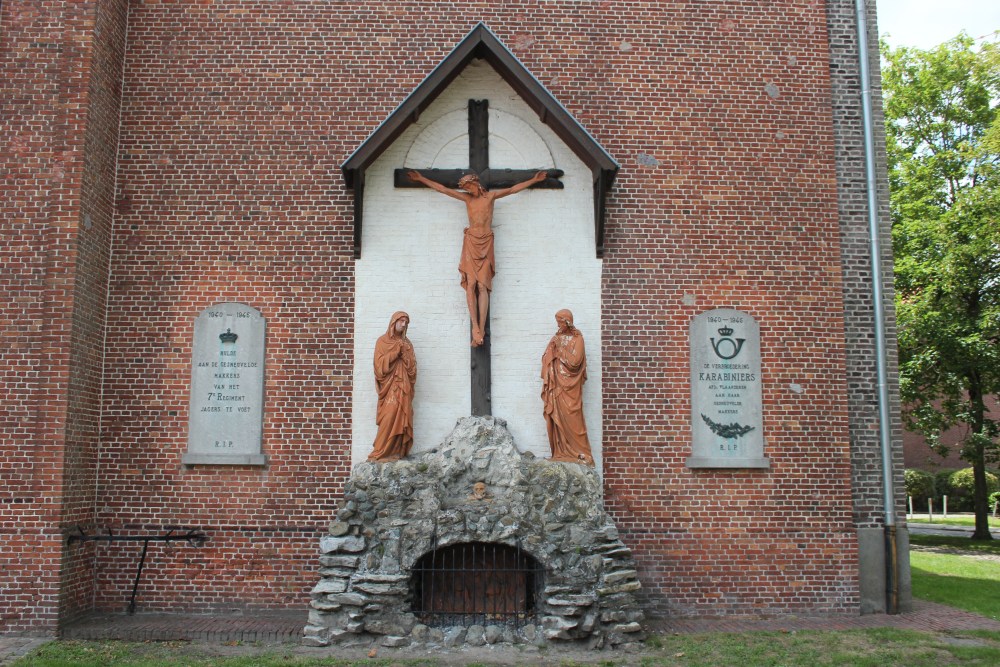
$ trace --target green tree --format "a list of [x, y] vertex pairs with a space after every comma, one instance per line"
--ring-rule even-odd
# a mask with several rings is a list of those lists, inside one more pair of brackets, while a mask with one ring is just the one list
[[962, 35], [928, 51], [909, 48], [890, 49], [883, 44], [883, 80], [889, 169], [902, 397], [908, 426], [924, 435], [930, 445], [942, 451], [939, 435], [955, 425], [965, 429], [960, 454], [974, 469], [975, 539], [989, 539], [986, 464], [997, 459], [999, 425], [989, 415], [984, 398], [1000, 392], [1000, 113], [1000, 61], [997, 42], [976, 45], [969, 37]]

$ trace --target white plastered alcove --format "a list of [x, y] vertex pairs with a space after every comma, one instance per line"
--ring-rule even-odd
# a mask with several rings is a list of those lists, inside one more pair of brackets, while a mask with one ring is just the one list
[[355, 347], [352, 462], [365, 461], [373, 446], [377, 400], [372, 361], [375, 342], [384, 333], [393, 311], [406, 310], [411, 319], [408, 335], [415, 348], [418, 370], [414, 402], [414, 453], [433, 449], [452, 431], [458, 418], [470, 415], [469, 315], [457, 268], [467, 216], [463, 203], [428, 189], [395, 189], [392, 182], [395, 168], [463, 168], [468, 166], [468, 99], [489, 99], [489, 144], [491, 168], [531, 169], [556, 168], [564, 171], [562, 190], [530, 190], [496, 201], [494, 220], [496, 271], [491, 298], [492, 414], [506, 421], [519, 448], [544, 458], [550, 456], [541, 401], [540, 359], [556, 327], [554, 315], [561, 307], [570, 309], [587, 345], [588, 380], [584, 388], [584, 410], [592, 449], [599, 471], [601, 463], [601, 262], [595, 255], [592, 171], [550, 130], [487, 63], [476, 59], [366, 171], [361, 258], [356, 263]]

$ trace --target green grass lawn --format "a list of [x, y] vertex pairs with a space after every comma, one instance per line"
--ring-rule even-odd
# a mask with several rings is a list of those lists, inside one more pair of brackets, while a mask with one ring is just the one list
[[288, 649], [241, 647], [238, 655], [220, 656], [216, 647], [184, 642], [150, 642], [136, 643], [112, 641], [56, 641], [46, 645], [11, 665], [11, 667], [265, 667], [386, 667], [433, 667], [441, 663], [425, 659], [405, 660], [354, 660], [329, 657], [324, 658], [295, 655], [293, 646], [289, 645]]
[[641, 653], [601, 652], [568, 655], [556, 647], [519, 658], [517, 648], [508, 648], [491, 659], [472, 661], [458, 651], [428, 659], [387, 658], [351, 660], [300, 655], [303, 649], [296, 647], [242, 647], [244, 654], [236, 656], [211, 655], [211, 648], [180, 642], [142, 643], [55, 641], [15, 663], [13, 667], [171, 667], [176, 665], [226, 667], [410, 667], [516, 665], [551, 665], [557, 667], [619, 667], [623, 665], [707, 667], [734, 665], [758, 667], [795, 665], [820, 666], [882, 667], [886, 665], [905, 665], [909, 667], [943, 667], [953, 665], [977, 665], [990, 666], [1000, 664], [1000, 633], [960, 633], [953, 635], [886, 629], [830, 632], [810, 631], [778, 633], [764, 632], [654, 636]]
[[[665, 644], [656, 654], [643, 656], [637, 664], [647, 667], [675, 665], [707, 667], [722, 665], [733, 665], [750, 667], [795, 665], [812, 666], [849, 665], [853, 667], [884, 667], [888, 665], [905, 665], [909, 667], [939, 667], [945, 665], [995, 665], [1000, 657], [1000, 633], [968, 635], [961, 639], [921, 632], [886, 629], [856, 631], [805, 631], [782, 633], [757, 632], [733, 634], [717, 633], [702, 635], [686, 635], [663, 638]], [[608, 665], [625, 664], [618, 661], [608, 661]]]
[[913, 593], [915, 597], [952, 606], [1000, 620], [1000, 561], [983, 559], [975, 556], [1000, 556], [1000, 544], [996, 541], [974, 541], [966, 537], [948, 536], [910, 535], [911, 543], [920, 546], [939, 547], [962, 550], [967, 553], [935, 553], [911, 550], [910, 555]]

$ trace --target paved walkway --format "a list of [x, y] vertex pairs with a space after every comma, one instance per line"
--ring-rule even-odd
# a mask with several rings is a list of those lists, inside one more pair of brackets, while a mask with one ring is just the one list
[[[244, 615], [139, 614], [134, 616], [105, 614], [94, 615], [64, 629], [63, 638], [101, 640], [114, 639], [132, 641], [188, 641], [217, 645], [227, 644], [253, 648], [262, 645], [297, 644], [306, 620], [306, 611], [265, 611]], [[846, 630], [884, 627], [934, 632], [949, 632], [975, 630], [1000, 631], [1000, 622], [961, 610], [915, 599], [912, 611], [895, 616], [881, 615], [854, 616], [850, 615], [793, 616], [765, 619], [660, 619], [649, 622], [649, 631], [656, 633], [689, 633], [824, 630]], [[4, 665], [47, 641], [35, 638], [0, 637], [0, 665]]]
[[47, 638], [19, 637], [12, 637], [0, 636], [0, 665], [5, 665], [26, 654], [51, 640]]
[[970, 537], [974, 531], [974, 527], [960, 525], [939, 523], [930, 524], [922, 523], [907, 523], [908, 532], [912, 534], [945, 535], [964, 537]]
[[287, 611], [257, 611], [240, 614], [193, 615], [183, 614], [137, 614], [132, 616], [120, 614], [96, 614], [63, 629], [62, 637], [69, 639], [101, 640], [112, 639], [132, 641], [202, 641], [222, 643], [229, 642], [291, 643], [300, 641], [308, 612], [304, 604], [302, 609]]
[[[917, 513], [908, 516], [907, 529], [912, 534], [946, 535], [970, 537], [974, 531], [974, 526], [969, 524], [949, 523], [949, 518], [955, 519], [974, 520], [975, 515], [971, 513], [949, 513], [948, 517], [943, 516], [940, 512], [933, 515], [932, 523], [926, 523], [927, 513]], [[996, 522], [996, 518], [991, 513], [989, 521], [991, 530], [995, 536], [1000, 536]]]

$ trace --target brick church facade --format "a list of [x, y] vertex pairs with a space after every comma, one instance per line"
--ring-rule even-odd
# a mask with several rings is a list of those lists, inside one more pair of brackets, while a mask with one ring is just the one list
[[[856, 15], [852, 0], [752, 2], [344, 2], [328, 0], [4, 0], [0, 5], [3, 239], [0, 248], [0, 531], [0, 632], [48, 634], [91, 611], [125, 611], [142, 542], [70, 540], [72, 535], [156, 535], [193, 530], [207, 537], [203, 545], [151, 543], [138, 595], [139, 611], [202, 611], [306, 607], [316, 576], [316, 545], [334, 516], [352, 465], [356, 317], [366, 306], [357, 289], [354, 196], [340, 167], [481, 21], [618, 165], [604, 203], [596, 287], [600, 322], [587, 322], [600, 361], [601, 467], [605, 506], [637, 563], [646, 613], [687, 616], [886, 611], [885, 511], [904, 521], [900, 424], [890, 424], [892, 507], [885, 508]], [[249, 304], [267, 320], [261, 465], [187, 465], [193, 325], [198, 315], [216, 303]], [[714, 308], [739, 309], [759, 322], [766, 469], [690, 468], [689, 323]], [[877, 156], [883, 259], [877, 278], [886, 286], [887, 349], [895, 349], [884, 157]], [[896, 576], [902, 607], [909, 603], [905, 529], [899, 529]], [[870, 58], [878, 63], [873, 4], [867, 11]], [[877, 71], [874, 82], [876, 145], [882, 144]]]

